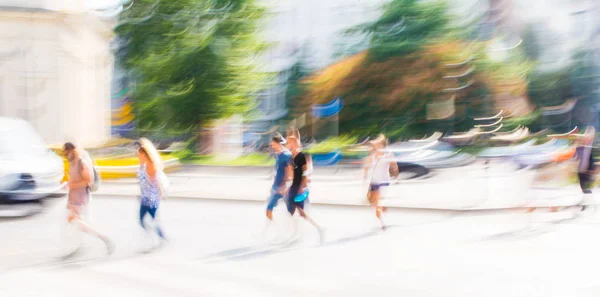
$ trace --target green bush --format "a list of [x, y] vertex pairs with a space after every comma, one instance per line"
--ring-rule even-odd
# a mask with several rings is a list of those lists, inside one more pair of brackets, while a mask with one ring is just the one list
[[182, 150], [174, 152], [171, 155], [177, 158], [182, 161], [188, 160], [194, 156], [194, 152], [191, 149], [187, 148]]
[[503, 128], [510, 131], [511, 130], [515, 129], [519, 126], [523, 126], [533, 128], [531, 127], [535, 126], [540, 118], [541, 114], [538, 110], [534, 112], [525, 116], [517, 118], [510, 118], [503, 122]]
[[195, 155], [185, 161], [191, 164], [202, 165], [232, 166], [270, 166], [274, 165], [274, 159], [269, 154], [263, 153], [253, 153], [229, 160], [225, 160], [219, 159], [212, 155]]
[[321, 142], [310, 148], [306, 149], [306, 152], [313, 154], [323, 153], [327, 153], [339, 150], [351, 145], [357, 143], [359, 137], [348, 135], [340, 135], [342, 136], [333, 137]]

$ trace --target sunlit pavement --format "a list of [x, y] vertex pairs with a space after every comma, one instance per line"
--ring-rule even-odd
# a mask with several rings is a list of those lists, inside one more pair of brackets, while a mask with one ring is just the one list
[[[536, 172], [532, 170], [516, 170], [512, 164], [500, 163], [489, 167], [480, 164], [436, 171], [429, 179], [405, 180], [393, 183], [388, 189], [386, 204], [391, 207], [446, 209], [457, 210], [514, 208], [536, 206], [565, 206], [579, 204], [583, 199], [578, 185], [573, 184], [566, 186], [555, 183], [533, 187], [533, 180]], [[226, 200], [264, 201], [268, 196], [273, 181], [266, 176], [254, 175], [247, 173], [234, 174], [235, 170], [216, 172], [211, 175], [205, 173], [185, 171], [170, 175], [171, 186], [168, 194], [175, 198], [194, 198]], [[367, 205], [366, 194], [368, 184], [362, 181], [360, 168], [337, 173], [325, 174], [315, 177], [311, 185], [311, 200], [316, 204], [353, 205]], [[106, 180], [99, 191], [100, 194], [114, 196], [137, 196], [140, 190], [135, 179], [128, 180]], [[600, 197], [594, 194], [586, 198], [585, 203], [600, 203]]]
[[[43, 214], [26, 219], [0, 221], [0, 296], [348, 296], [567, 296], [600, 296], [600, 280], [595, 272], [599, 265], [600, 241], [597, 236], [600, 219], [594, 208], [579, 216], [574, 208], [557, 213], [510, 211], [464, 212], [446, 211], [390, 210], [386, 218], [390, 228], [384, 232], [378, 232], [372, 209], [356, 207], [314, 206], [309, 210], [326, 229], [326, 242], [319, 247], [317, 232], [303, 222], [299, 238], [291, 244], [267, 244], [260, 235], [264, 222], [262, 205], [258, 203], [193, 200], [172, 200], [165, 203], [160, 214], [163, 226], [170, 240], [167, 245], [150, 252], [137, 222], [138, 203], [135, 199], [97, 197], [94, 201], [93, 217], [97, 227], [107, 232], [118, 245], [113, 256], [106, 256], [103, 244], [92, 238], [86, 240], [83, 251], [71, 258], [61, 260], [60, 239], [64, 201], [57, 202]], [[287, 234], [285, 213], [278, 207], [275, 216], [282, 226], [268, 235]], [[275, 238], [279, 243], [287, 238]]]

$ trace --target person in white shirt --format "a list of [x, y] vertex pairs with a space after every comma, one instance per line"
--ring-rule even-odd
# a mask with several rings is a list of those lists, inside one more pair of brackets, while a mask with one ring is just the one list
[[391, 179], [390, 170], [397, 172], [398, 170], [398, 166], [392, 153], [387, 153], [383, 151], [387, 146], [387, 139], [382, 133], [378, 138], [370, 142], [369, 142], [372, 150], [369, 156], [365, 159], [364, 166], [364, 180], [369, 182], [369, 187], [367, 195], [370, 204], [375, 207], [376, 213], [376, 217], [380, 220], [382, 229], [386, 229], [384, 222], [382, 212], [386, 209], [380, 205], [380, 201], [385, 195], [385, 191], [390, 184]]

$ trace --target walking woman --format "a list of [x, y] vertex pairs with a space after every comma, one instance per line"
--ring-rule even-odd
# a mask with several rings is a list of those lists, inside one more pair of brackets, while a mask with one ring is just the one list
[[394, 172], [398, 172], [398, 165], [393, 159], [393, 154], [382, 151], [387, 147], [387, 138], [382, 134], [377, 138], [369, 143], [372, 151], [365, 161], [364, 174], [364, 180], [370, 182], [367, 197], [370, 205], [375, 207], [376, 213], [376, 217], [380, 220], [381, 224], [382, 230], [386, 229], [384, 222], [382, 213], [385, 209], [380, 204], [381, 199], [385, 197], [385, 192], [390, 184], [391, 179], [390, 170]]
[[152, 218], [158, 235], [162, 240], [166, 240], [164, 235], [156, 220], [156, 213], [160, 204], [160, 200], [164, 198], [163, 191], [161, 187], [162, 162], [156, 149], [152, 143], [146, 138], [142, 138], [135, 144], [138, 146], [137, 153], [140, 163], [140, 168], [138, 175], [141, 193], [141, 201], [139, 217], [140, 223], [143, 228], [148, 230], [144, 223], [144, 218], [148, 213]]

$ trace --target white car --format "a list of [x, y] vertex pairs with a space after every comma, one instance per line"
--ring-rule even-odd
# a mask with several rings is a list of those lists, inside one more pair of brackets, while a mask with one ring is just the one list
[[64, 173], [64, 164], [62, 159], [46, 146], [43, 140], [28, 122], [21, 119], [0, 117], [0, 216], [23, 216], [41, 210], [42, 206], [41, 200], [44, 198], [64, 195], [61, 183]]

